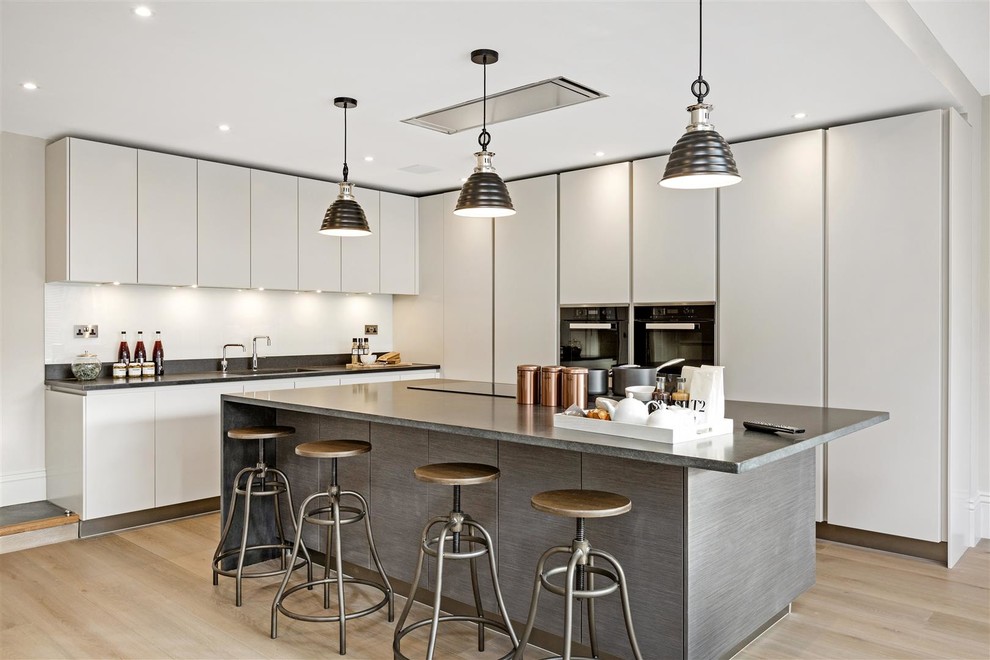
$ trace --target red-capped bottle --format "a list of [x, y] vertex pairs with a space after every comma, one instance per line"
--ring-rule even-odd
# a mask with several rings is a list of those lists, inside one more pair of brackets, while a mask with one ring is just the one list
[[161, 331], [156, 331], [155, 342], [153, 346], [152, 357], [155, 367], [155, 375], [160, 376], [164, 375], [164, 352], [161, 337]]
[[121, 338], [118, 350], [117, 362], [127, 364], [130, 362], [131, 355], [127, 340], [125, 331], [121, 331]]
[[147, 355], [145, 346], [143, 340], [143, 331], [137, 331], [137, 340], [133, 354], [133, 362], [142, 363], [147, 360]]

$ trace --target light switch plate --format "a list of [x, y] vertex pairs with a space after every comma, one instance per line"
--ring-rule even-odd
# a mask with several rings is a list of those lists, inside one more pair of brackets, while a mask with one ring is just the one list
[[73, 325], [73, 336], [76, 338], [80, 338], [84, 339], [89, 338], [98, 338], [98, 325]]
[[378, 325], [374, 324], [366, 324], [364, 327], [364, 335], [378, 335]]

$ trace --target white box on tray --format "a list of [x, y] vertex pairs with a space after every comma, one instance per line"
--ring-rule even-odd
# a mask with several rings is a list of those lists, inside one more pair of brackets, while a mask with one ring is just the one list
[[671, 429], [567, 415], [559, 413], [554, 415], [553, 420], [555, 427], [645, 440], [668, 444], [679, 444], [715, 436], [731, 434], [733, 430], [733, 420], [728, 418], [696, 425], [687, 425]]

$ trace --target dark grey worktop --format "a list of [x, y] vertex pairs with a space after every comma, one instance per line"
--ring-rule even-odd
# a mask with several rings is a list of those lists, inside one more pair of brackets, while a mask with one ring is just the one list
[[[521, 405], [507, 398], [410, 389], [404, 381], [278, 391], [272, 392], [270, 400], [228, 394], [221, 397], [228, 402], [354, 419], [583, 452], [721, 472], [740, 473], [765, 465], [889, 419], [886, 412], [730, 401], [726, 401], [726, 416], [735, 420], [733, 433], [676, 445], [556, 428], [552, 424], [552, 415], [562, 409]], [[806, 428], [805, 434], [787, 437], [743, 430], [743, 420], [771, 421]]]
[[46, 379], [45, 384], [57, 390], [84, 393], [90, 391], [101, 390], [200, 384], [292, 378], [350, 375], [440, 368], [439, 364], [411, 364], [399, 366], [379, 366], [348, 370], [344, 364], [323, 366], [307, 367], [305, 371], [293, 371], [294, 367], [267, 367], [255, 372], [248, 370], [229, 371], [225, 374], [218, 371], [210, 371], [168, 374], [158, 377], [151, 377], [116, 379], [103, 377], [88, 381], [80, 381], [76, 379]]

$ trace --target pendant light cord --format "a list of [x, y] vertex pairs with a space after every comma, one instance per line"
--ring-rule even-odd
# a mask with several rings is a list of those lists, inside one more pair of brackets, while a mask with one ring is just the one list
[[343, 171], [343, 181], [347, 183], [348, 179], [349, 169], [347, 163], [347, 106], [345, 102], [343, 109], [344, 111], [344, 128]]
[[703, 0], [699, 0], [699, 74], [697, 80], [692, 83], [691, 88], [691, 93], [696, 96], [698, 104], [704, 104], [704, 98], [709, 94], [710, 86], [704, 79], [702, 73], [703, 47], [703, 23], [702, 6]]
[[491, 138], [490, 134], [487, 130], [487, 71], [488, 57], [486, 54], [483, 58], [483, 128], [478, 139], [480, 145], [483, 151], [487, 151]]

